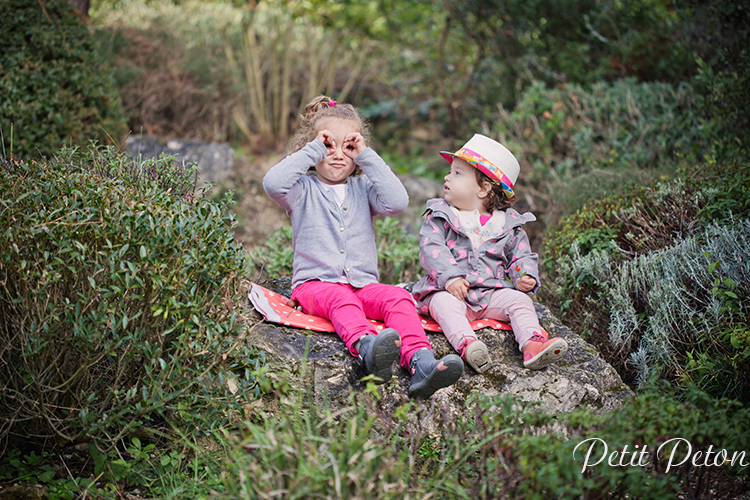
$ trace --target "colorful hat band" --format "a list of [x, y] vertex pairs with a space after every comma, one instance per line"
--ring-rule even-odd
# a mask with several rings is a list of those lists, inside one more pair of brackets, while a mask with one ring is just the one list
[[513, 184], [507, 176], [497, 167], [481, 155], [467, 148], [462, 148], [454, 155], [463, 159], [474, 166], [489, 177], [494, 181], [499, 183], [507, 197], [510, 199], [514, 198]]

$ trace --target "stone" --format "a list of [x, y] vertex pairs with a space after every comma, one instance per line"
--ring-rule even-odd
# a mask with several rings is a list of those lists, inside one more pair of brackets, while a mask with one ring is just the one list
[[[506, 394], [516, 395], [526, 401], [538, 402], [542, 411], [552, 415], [567, 413], [577, 408], [586, 407], [599, 414], [618, 409], [633, 393], [622, 381], [618, 373], [599, 354], [596, 348], [589, 344], [554, 317], [545, 305], [534, 303], [540, 322], [550, 335], [564, 338], [569, 343], [569, 351], [559, 362], [536, 371], [523, 368], [522, 357], [512, 332], [495, 330], [488, 328], [477, 331], [478, 337], [486, 343], [494, 364], [486, 373], [479, 374], [466, 364], [463, 375], [455, 385], [438, 391], [428, 400], [416, 403], [442, 408], [442, 411], [430, 411], [428, 419], [419, 425], [434, 430], [440, 425], [440, 416], [444, 410], [465, 419], [473, 418], [467, 401], [472, 394], [477, 392], [491, 396]], [[312, 389], [317, 405], [329, 404], [333, 410], [347, 404], [350, 390], [363, 391], [365, 384], [359, 380], [365, 375], [361, 362], [351, 355], [335, 333], [320, 333], [262, 322], [254, 328], [248, 337], [250, 343], [266, 352], [266, 358], [270, 365], [269, 374], [291, 373], [293, 386], [302, 384], [298, 377], [306, 357], [306, 385]], [[394, 410], [409, 400], [408, 389], [410, 379], [406, 369], [395, 367], [392, 381], [379, 386], [382, 407]], [[442, 333], [426, 332], [437, 358], [455, 352]], [[261, 285], [288, 297], [290, 280], [286, 279], [266, 281]]]
[[42, 500], [47, 498], [46, 489], [38, 485], [32, 484], [16, 484], [3, 489], [0, 487], [0, 500]]
[[443, 197], [443, 184], [423, 177], [419, 177], [409, 174], [398, 173], [397, 176], [404, 186], [409, 196], [409, 205], [404, 211], [392, 217], [401, 222], [406, 232], [413, 234], [418, 234], [423, 220], [422, 215], [426, 207], [426, 203], [428, 199]]
[[234, 150], [226, 143], [206, 143], [190, 140], [180, 140], [172, 139], [165, 142], [153, 136], [131, 135], [126, 141], [126, 150], [128, 155], [134, 158], [159, 158], [162, 154], [176, 155], [175, 161], [197, 165], [199, 177], [197, 184], [198, 189], [205, 187], [208, 183], [219, 184], [226, 180], [231, 173], [234, 163]]

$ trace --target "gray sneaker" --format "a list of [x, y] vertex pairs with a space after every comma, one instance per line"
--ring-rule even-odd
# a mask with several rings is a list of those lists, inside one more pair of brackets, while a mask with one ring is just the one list
[[435, 359], [433, 351], [427, 348], [422, 348], [413, 354], [410, 364], [411, 381], [409, 389], [410, 396], [416, 398], [429, 398], [439, 389], [452, 385], [458, 380], [463, 372], [464, 365], [460, 357], [454, 354], [450, 354], [438, 360]]
[[483, 373], [491, 368], [491, 363], [487, 347], [481, 340], [473, 339], [466, 344], [462, 359], [466, 361], [475, 370], [479, 373]]
[[386, 328], [376, 335], [372, 334], [367, 334], [360, 337], [358, 350], [360, 358], [363, 362], [366, 372], [373, 375], [379, 379], [376, 383], [381, 384], [387, 382], [392, 376], [392, 364], [399, 357], [401, 342], [398, 332], [394, 329], [390, 328]]

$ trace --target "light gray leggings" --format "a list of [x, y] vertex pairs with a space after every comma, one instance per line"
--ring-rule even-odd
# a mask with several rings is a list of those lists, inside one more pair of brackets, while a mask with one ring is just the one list
[[436, 292], [430, 301], [429, 308], [430, 315], [439, 323], [451, 345], [462, 354], [464, 346], [467, 340], [478, 338], [469, 323], [474, 320], [488, 318], [510, 323], [519, 346], [519, 350], [523, 351], [526, 344], [534, 334], [541, 334], [541, 328], [531, 298], [526, 294], [511, 288], [493, 290], [488, 307], [479, 311], [473, 311], [465, 302], [458, 299], [446, 291]]

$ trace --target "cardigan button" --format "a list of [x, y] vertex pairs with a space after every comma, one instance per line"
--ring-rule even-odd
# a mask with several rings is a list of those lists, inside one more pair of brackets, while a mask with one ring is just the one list
[[343, 210], [347, 210], [349, 208], [345, 206], [344, 205]]
[[342, 248], [340, 251], [341, 254], [344, 254], [344, 250]]
[[344, 229], [342, 226], [340, 229], [340, 232], [343, 232], [344, 230]]

